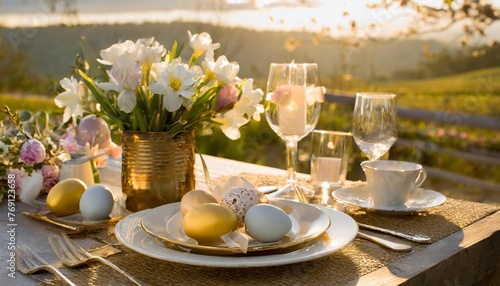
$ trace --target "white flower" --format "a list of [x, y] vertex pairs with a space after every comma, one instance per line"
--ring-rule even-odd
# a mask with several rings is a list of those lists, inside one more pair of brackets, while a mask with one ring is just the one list
[[154, 41], [154, 37], [146, 38], [137, 40], [135, 44], [133, 53], [136, 59], [140, 62], [143, 67], [147, 69], [151, 67], [153, 63], [159, 62], [164, 55], [166, 54], [166, 50], [163, 45], [160, 45], [158, 41]]
[[204, 32], [200, 34], [196, 34], [192, 35], [190, 31], [188, 31], [189, 40], [189, 44], [190, 46], [194, 51], [194, 55], [197, 57], [201, 55], [210, 49], [212, 51], [220, 47], [219, 43], [212, 44], [212, 40], [210, 35], [208, 33]]
[[252, 118], [257, 121], [260, 121], [260, 113], [264, 112], [264, 107], [260, 103], [263, 97], [263, 91], [260, 89], [253, 90], [253, 79], [249, 78], [245, 82], [242, 88], [242, 94], [238, 102], [234, 105], [234, 110], [241, 113], [248, 118]]
[[134, 89], [141, 83], [143, 72], [142, 74], [141, 67], [130, 54], [125, 54], [120, 57], [116, 61], [110, 71], [110, 73], [117, 82], [126, 89]]
[[219, 124], [222, 131], [227, 137], [233, 140], [239, 139], [241, 135], [238, 128], [244, 125], [249, 121], [246, 119], [233, 109], [223, 114], [218, 114], [216, 118], [212, 119]]
[[232, 84], [236, 83], [240, 80], [236, 77], [239, 71], [239, 64], [236, 62], [229, 62], [225, 56], [220, 56], [216, 62], [211, 61], [207, 61], [208, 69], [214, 73], [218, 80], [224, 83], [228, 84]]
[[66, 107], [64, 113], [63, 117], [63, 121], [66, 122], [72, 117], [81, 116], [83, 115], [83, 111], [80, 103], [80, 99], [78, 94], [79, 92], [79, 84], [77, 80], [72, 76], [71, 78], [63, 78], [60, 82], [61, 87], [62, 87], [66, 90], [59, 94], [55, 99], [55, 104], [59, 107]]
[[110, 71], [111, 70], [107, 70], [106, 72], [108, 76], [109, 81], [107, 82], [100, 82], [98, 85], [101, 89], [109, 91], [110, 90], [120, 92], [123, 90], [123, 86], [120, 84], [118, 82], [113, 76]]
[[43, 175], [37, 172], [34, 172], [28, 176], [23, 177], [20, 182], [21, 188], [20, 196], [19, 197], [21, 201], [28, 204], [32, 204], [34, 200], [40, 193], [43, 187]]
[[167, 65], [161, 65], [158, 67], [159, 76], [151, 83], [149, 87], [152, 92], [163, 95], [163, 103], [166, 109], [170, 112], [178, 110], [181, 106], [183, 102], [183, 98], [189, 101], [193, 96], [195, 92], [194, 84], [198, 75], [196, 72], [191, 72], [188, 66], [177, 61], [174, 61]]
[[324, 102], [324, 95], [326, 91], [325, 87], [321, 86], [316, 86], [313, 85], [306, 87], [306, 100], [308, 105], [312, 105], [316, 102], [320, 102], [320, 103]]
[[113, 44], [111, 47], [103, 50], [101, 50], [100, 55], [102, 59], [97, 59], [98, 62], [105, 65], [112, 65], [124, 54], [133, 49], [134, 45], [133, 41], [128, 40], [122, 43]]

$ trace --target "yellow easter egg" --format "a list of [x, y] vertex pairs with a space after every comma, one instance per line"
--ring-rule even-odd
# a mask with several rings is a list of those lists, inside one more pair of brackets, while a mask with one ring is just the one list
[[186, 213], [183, 220], [183, 225], [186, 235], [198, 241], [198, 242], [207, 244], [215, 242], [219, 240], [220, 236], [237, 229], [238, 223], [238, 219], [235, 213], [227, 207], [214, 203], [206, 203], [195, 206]]
[[79, 211], [79, 205], [80, 199], [83, 193], [87, 188], [86, 184], [82, 181], [78, 179], [73, 178], [69, 178], [59, 182], [52, 188], [47, 196], [46, 204], [51, 212], [58, 216], [65, 216], [80, 212]]

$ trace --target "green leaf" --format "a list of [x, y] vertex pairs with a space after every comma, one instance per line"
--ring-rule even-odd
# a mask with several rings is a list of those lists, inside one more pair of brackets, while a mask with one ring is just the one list
[[31, 120], [33, 116], [33, 113], [31, 111], [22, 109], [18, 111], [19, 118], [21, 122], [27, 122]]

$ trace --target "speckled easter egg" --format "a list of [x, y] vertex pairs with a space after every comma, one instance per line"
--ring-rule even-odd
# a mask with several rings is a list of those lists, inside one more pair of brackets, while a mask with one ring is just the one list
[[246, 212], [253, 206], [259, 204], [259, 197], [256, 191], [253, 189], [241, 187], [236, 187], [231, 189], [223, 195], [221, 201], [221, 205], [228, 207], [230, 209], [237, 215], [240, 225], [243, 225], [244, 220]]

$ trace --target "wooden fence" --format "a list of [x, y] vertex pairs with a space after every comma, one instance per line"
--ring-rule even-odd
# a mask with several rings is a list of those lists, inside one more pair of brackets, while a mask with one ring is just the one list
[[[474, 115], [463, 113], [441, 112], [423, 110], [398, 107], [398, 117], [407, 119], [444, 124], [463, 125], [471, 127], [492, 130], [500, 130], [500, 118]], [[500, 168], [500, 153], [491, 151], [485, 153], [469, 152], [456, 150], [442, 147], [432, 142], [417, 140], [410, 140], [402, 138], [398, 138], [394, 145], [406, 147], [415, 148], [421, 151], [444, 154], [467, 161], [476, 162], [482, 164], [490, 164]], [[490, 181], [480, 179], [432, 167], [425, 166], [428, 176], [479, 187], [485, 190], [500, 193], [500, 184]], [[332, 102], [338, 102], [355, 104], [355, 96], [348, 94], [325, 94], [325, 100]]]

